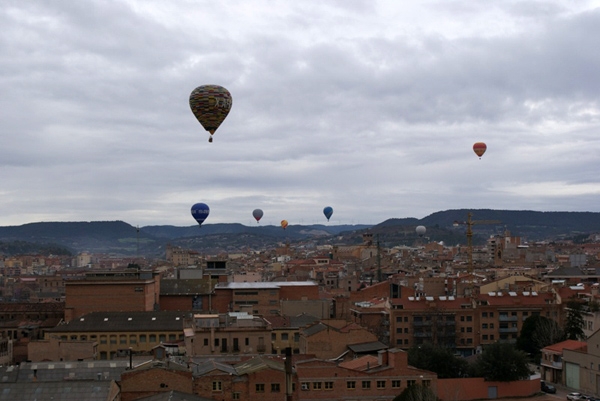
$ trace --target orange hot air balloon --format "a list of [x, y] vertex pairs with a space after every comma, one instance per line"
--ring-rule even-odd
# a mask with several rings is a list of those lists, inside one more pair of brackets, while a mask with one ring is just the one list
[[191, 92], [189, 100], [190, 107], [193, 113], [204, 129], [210, 133], [209, 142], [212, 142], [213, 135], [227, 116], [232, 106], [232, 98], [230, 92], [222, 86], [216, 85], [203, 85], [196, 88]]
[[288, 221], [286, 220], [282, 220], [281, 222], [281, 226], [284, 230], [286, 229], [288, 225]]
[[481, 142], [478, 142], [473, 145], [473, 150], [477, 156], [481, 159], [481, 157], [486, 151], [487, 147], [485, 143]]

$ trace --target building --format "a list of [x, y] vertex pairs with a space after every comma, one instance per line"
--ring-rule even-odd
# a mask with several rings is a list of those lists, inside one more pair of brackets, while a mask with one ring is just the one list
[[280, 301], [288, 300], [299, 301], [319, 300], [319, 289], [317, 284], [309, 281], [293, 281], [289, 282], [265, 282], [251, 283], [219, 282], [214, 288], [214, 294], [212, 301], [211, 310], [221, 313], [246, 311], [250, 314], [265, 316], [281, 314]]
[[67, 280], [65, 284], [65, 320], [69, 321], [78, 318], [83, 315], [94, 312], [143, 311], [152, 311], [158, 309], [160, 292], [160, 276], [152, 271], [135, 269], [86, 273], [84, 279]]
[[301, 354], [315, 355], [319, 359], [329, 359], [340, 358], [348, 350], [348, 345], [374, 342], [378, 340], [377, 336], [358, 324], [341, 320], [328, 320], [313, 324], [301, 330], [300, 335], [299, 348]]
[[199, 356], [212, 356], [243, 353], [252, 354], [271, 352], [270, 341], [272, 328], [269, 323], [260, 317], [251, 315], [245, 312], [231, 312], [226, 314], [194, 314], [192, 319], [187, 321], [184, 329], [185, 335], [185, 346], [188, 356], [192, 357]]
[[567, 348], [563, 348], [562, 356], [563, 368], [563, 384], [575, 390], [598, 397], [600, 394], [600, 331], [596, 331], [592, 336], [588, 338], [586, 346], [571, 349]]
[[96, 312], [87, 314], [60, 325], [46, 332], [45, 338], [48, 340], [52, 337], [64, 340], [92, 341], [97, 343], [97, 358], [101, 360], [113, 359], [126, 356], [130, 351], [134, 354], [150, 355], [154, 347], [163, 343], [169, 343], [184, 342], [184, 321], [189, 314], [185, 312], [171, 311], [150, 311], [148, 312]]
[[567, 340], [546, 347], [541, 350], [540, 373], [543, 380], [551, 383], [564, 384], [563, 359], [563, 354], [565, 349], [572, 350], [583, 350], [588, 345], [584, 342], [573, 340]]

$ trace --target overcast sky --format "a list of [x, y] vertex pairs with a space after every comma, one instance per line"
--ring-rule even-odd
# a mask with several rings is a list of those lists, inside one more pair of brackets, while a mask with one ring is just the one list
[[[133, 225], [194, 225], [189, 207], [200, 201], [212, 209], [205, 223], [257, 224], [251, 214], [256, 207], [264, 211], [262, 226], [288, 219], [288, 224], [377, 224], [389, 218], [422, 217], [441, 210], [468, 208], [550, 211], [600, 211], [600, 1], [403, 1], [345, 0], [321, 1], [233, 0], [223, 1], [169, 0], [87, 1], [3, 0], [0, 9], [0, 227], [43, 221], [124, 221]], [[220, 84], [232, 92], [233, 108], [211, 142], [189, 109], [189, 94], [197, 85]], [[481, 160], [473, 153], [472, 145], [481, 140], [489, 147]], [[335, 210], [329, 223], [321, 212], [328, 205]]]

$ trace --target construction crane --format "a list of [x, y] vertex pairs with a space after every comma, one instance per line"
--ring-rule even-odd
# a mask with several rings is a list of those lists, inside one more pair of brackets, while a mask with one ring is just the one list
[[472, 241], [473, 233], [472, 226], [474, 225], [497, 224], [501, 224], [501, 221], [497, 220], [472, 220], [472, 214], [473, 213], [469, 212], [467, 221], [463, 222], [455, 221], [453, 225], [455, 226], [462, 225], [466, 225], [467, 227], [466, 234], [467, 238], [468, 258], [468, 271], [470, 275], [473, 271], [473, 246]]

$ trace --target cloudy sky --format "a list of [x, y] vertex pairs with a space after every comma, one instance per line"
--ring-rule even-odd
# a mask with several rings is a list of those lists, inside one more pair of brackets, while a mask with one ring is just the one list
[[[441, 210], [468, 208], [550, 211], [600, 211], [600, 1], [410, 1], [338, 0], [325, 1], [233, 0], [229, 1], [159, 0], [3, 0], [0, 9], [0, 227], [42, 221], [95, 221], [122, 220], [133, 225], [194, 225], [189, 209], [195, 202], [206, 202], [212, 210], [205, 224], [237, 222], [256, 225], [250, 212], [257, 207], [265, 211], [261, 224], [278, 224], [284, 218], [291, 224], [377, 224], [389, 218], [422, 217]], [[189, 92], [203, 84], [224, 85], [233, 95], [233, 108], [211, 142], [189, 109]], [[483, 140], [489, 148], [481, 160], [473, 153], [472, 144]], [[326, 205], [335, 208], [331, 221], [327, 223], [322, 211]]]

